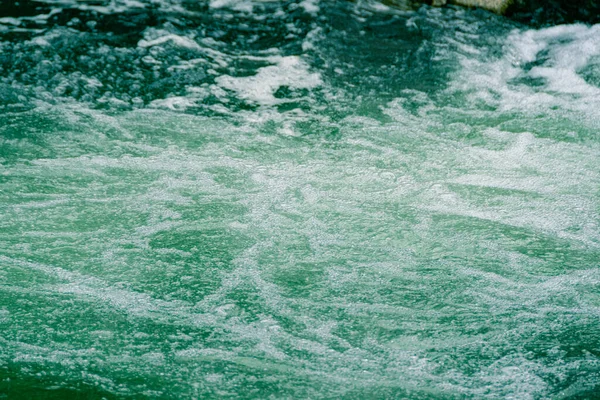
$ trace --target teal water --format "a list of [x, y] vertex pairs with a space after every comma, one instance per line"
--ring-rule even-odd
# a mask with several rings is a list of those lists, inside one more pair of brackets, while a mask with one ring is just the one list
[[481, 11], [456, 8], [391, 9], [375, 2], [257, 1], [214, 0], [209, 2], [36, 3], [39, 8], [0, 21], [0, 398], [111, 398], [594, 399], [600, 394], [600, 25], [577, 24], [534, 28]]

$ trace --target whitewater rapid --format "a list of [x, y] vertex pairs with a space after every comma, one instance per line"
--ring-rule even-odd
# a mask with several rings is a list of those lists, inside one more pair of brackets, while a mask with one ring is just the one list
[[209, 1], [45, 3], [28, 15], [0, 17], [0, 398], [32, 397], [247, 398], [592, 398], [600, 385], [600, 140], [600, 27], [582, 24], [535, 28], [479, 10], [422, 7], [416, 10], [393, 8], [372, 1]]

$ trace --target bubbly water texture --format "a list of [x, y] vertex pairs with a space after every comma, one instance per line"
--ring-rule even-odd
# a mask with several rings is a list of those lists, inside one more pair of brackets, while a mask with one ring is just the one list
[[406, 10], [373, 2], [212, 0], [192, 2], [39, 3], [40, 8], [0, 17], [0, 398], [234, 398], [590, 399], [600, 391], [600, 25], [568, 25], [534, 29], [482, 11], [455, 8]]

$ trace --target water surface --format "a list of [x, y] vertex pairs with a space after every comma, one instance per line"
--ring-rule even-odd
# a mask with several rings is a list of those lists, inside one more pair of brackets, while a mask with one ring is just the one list
[[600, 25], [579, 24], [534, 28], [482, 11], [451, 8], [393, 9], [372, 1], [209, 1], [26, 3], [0, 22], [0, 398], [232, 398], [591, 399], [600, 392]]

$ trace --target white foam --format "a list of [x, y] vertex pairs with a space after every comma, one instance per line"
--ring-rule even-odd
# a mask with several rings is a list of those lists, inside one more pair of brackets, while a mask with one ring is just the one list
[[275, 105], [286, 101], [275, 98], [275, 93], [280, 87], [286, 86], [295, 89], [314, 89], [322, 84], [320, 73], [311, 73], [307, 64], [298, 56], [279, 57], [277, 64], [265, 67], [259, 69], [256, 75], [248, 77], [234, 77], [226, 75], [219, 77], [215, 80], [219, 86], [225, 89], [236, 92], [240, 98], [263, 106]]
[[319, 2], [319, 0], [304, 0], [298, 4], [308, 13], [314, 16], [315, 15], [320, 11]]
[[[506, 37], [503, 57], [491, 59], [466, 51], [458, 58], [461, 68], [450, 85], [449, 91], [468, 93], [468, 98], [472, 103], [483, 102], [496, 107], [501, 111], [517, 110], [524, 111], [547, 110], [555, 105], [564, 110], [575, 110], [586, 113], [597, 114], [600, 110], [600, 89], [586, 81], [580, 74], [581, 70], [589, 64], [591, 60], [600, 56], [600, 25], [589, 26], [581, 25], [563, 25], [545, 29], [515, 30]], [[542, 86], [533, 86], [523, 83], [515, 83], [516, 78], [541, 78], [543, 82]], [[528, 70], [528, 65], [537, 60], [542, 62]], [[572, 101], [572, 95], [578, 96], [577, 102]]]
[[253, 2], [245, 0], [210, 0], [210, 7], [214, 9], [227, 8], [243, 12], [252, 13], [254, 5]]
[[196, 104], [195, 103], [194, 99], [188, 97], [182, 96], [174, 96], [163, 99], [158, 99], [153, 101], [148, 105], [152, 108], [160, 108], [167, 109], [175, 111], [179, 111], [184, 110]]
[[41, 46], [45, 47], [50, 45], [50, 42], [57, 38], [61, 36], [61, 32], [54, 30], [53, 31], [49, 31], [40, 36], [35, 37], [25, 43], [32, 45]]
[[169, 42], [173, 44], [178, 47], [190, 49], [195, 50], [201, 50], [200, 46], [196, 42], [189, 38], [174, 34], [167, 34], [152, 40], [143, 39], [138, 42], [138, 46], [143, 48], [157, 46]]
[[0, 18], [0, 24], [6, 24], [15, 26], [19, 26], [21, 23], [21, 21], [19, 19], [10, 17], [2, 17], [4, 18]]

